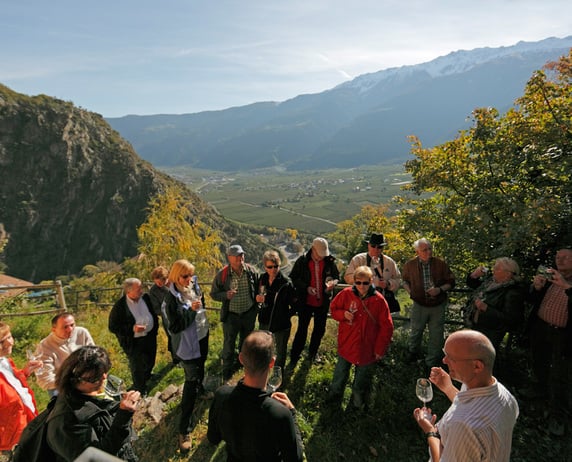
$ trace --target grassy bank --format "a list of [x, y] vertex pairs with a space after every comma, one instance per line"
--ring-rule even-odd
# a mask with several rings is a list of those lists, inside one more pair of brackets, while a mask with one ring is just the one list
[[[355, 461], [382, 460], [398, 462], [427, 460], [426, 443], [411, 416], [414, 408], [420, 406], [414, 391], [416, 379], [424, 374], [422, 365], [405, 363], [406, 342], [408, 334], [407, 323], [397, 322], [393, 342], [387, 355], [376, 368], [373, 391], [368, 409], [360, 412], [346, 408], [350, 393], [348, 388], [341, 409], [326, 405], [325, 400], [336, 360], [336, 322], [328, 320], [327, 332], [322, 344], [325, 361], [323, 365], [314, 365], [302, 360], [284, 382], [284, 388], [298, 409], [298, 421], [302, 431], [307, 461]], [[178, 418], [178, 407], [172, 404], [160, 425], [140, 429], [136, 447], [142, 462], [194, 460], [219, 462], [226, 459], [223, 446], [215, 448], [206, 441], [209, 402], [199, 401], [195, 413], [196, 426], [193, 433], [195, 444], [190, 454], [183, 455], [178, 452], [176, 423]], [[513, 461], [567, 461], [572, 453], [572, 442], [568, 435], [562, 438], [551, 437], [546, 428], [542, 413], [542, 402], [532, 403], [526, 402], [519, 399], [521, 414], [516, 425], [513, 443]], [[129, 379], [126, 361], [115, 339], [107, 330], [108, 309], [92, 308], [76, 314], [78, 324], [89, 328], [95, 340], [109, 350], [113, 363], [112, 373]], [[16, 342], [14, 358], [19, 367], [24, 364], [23, 353], [27, 345], [32, 344], [49, 332], [49, 315], [40, 317], [5, 319], [12, 327]], [[163, 390], [170, 383], [182, 384], [183, 372], [180, 367], [171, 368], [164, 335], [161, 330], [159, 352], [155, 369], [156, 376], [152, 393]], [[505, 361], [502, 381], [514, 392], [527, 383], [528, 372], [525, 352], [517, 348], [511, 352], [510, 361]], [[220, 352], [222, 348], [222, 331], [217, 312], [212, 311], [208, 313], [211, 321], [210, 354], [207, 363], [207, 375], [220, 375]], [[430, 405], [438, 417], [450, 406], [444, 395], [437, 391]], [[30, 379], [41, 409], [47, 402], [47, 394], [36, 387], [35, 379]], [[241, 377], [238, 371], [234, 379]]]

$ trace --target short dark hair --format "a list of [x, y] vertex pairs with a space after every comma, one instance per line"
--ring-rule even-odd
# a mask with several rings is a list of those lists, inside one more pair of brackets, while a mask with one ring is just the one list
[[103, 347], [93, 346], [83, 346], [71, 353], [65, 360], [56, 373], [56, 385], [59, 393], [63, 395], [70, 395], [75, 389], [81, 378], [87, 373], [92, 378], [100, 377], [111, 369], [111, 362], [108, 353]]
[[52, 327], [56, 327], [57, 323], [58, 322], [60, 318], [69, 317], [73, 317], [73, 315], [72, 313], [65, 311], [67, 312], [62, 312], [57, 314], [51, 319], [51, 323]]
[[268, 371], [270, 363], [275, 356], [275, 346], [274, 337], [272, 333], [268, 331], [254, 331], [244, 340], [241, 351], [242, 361], [246, 372], [254, 375], [258, 375]]

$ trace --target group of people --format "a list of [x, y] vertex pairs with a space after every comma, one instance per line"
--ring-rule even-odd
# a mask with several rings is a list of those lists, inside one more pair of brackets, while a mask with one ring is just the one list
[[10, 357], [15, 341], [8, 325], [0, 321], [0, 452], [9, 457], [26, 427], [38, 414], [34, 394], [26, 379], [35, 372], [39, 383], [51, 397], [50, 411], [45, 432], [46, 441], [55, 461], [74, 461], [88, 448], [92, 447], [125, 460], [133, 462], [138, 460], [133, 451], [132, 442], [135, 436], [131, 424], [131, 419], [141, 395], [137, 390], [126, 391], [118, 400], [105, 395], [103, 391], [111, 365], [108, 353], [104, 348], [93, 345], [93, 340], [86, 329], [76, 326], [71, 313], [62, 313], [53, 318], [52, 333], [42, 341], [38, 347], [44, 354], [28, 361], [23, 369], [18, 369]]
[[[263, 274], [245, 261], [245, 252], [239, 244], [227, 248], [228, 263], [215, 275], [210, 292], [211, 299], [221, 302], [220, 318], [223, 331], [222, 372], [225, 383], [214, 395], [203, 388], [210, 327], [204, 308], [206, 302], [193, 265], [185, 259], [175, 261], [169, 270], [160, 266], [151, 273], [154, 284], [147, 295], [139, 278], [125, 279], [123, 295], [114, 305], [109, 316], [109, 327], [127, 356], [133, 385], [117, 402], [101, 394], [111, 366], [106, 350], [96, 346], [88, 330], [76, 325], [72, 314], [63, 312], [52, 319], [52, 333], [40, 342], [41, 361], [31, 361], [20, 371], [9, 358], [14, 342], [8, 326], [0, 322], [0, 387], [2, 411], [19, 418], [0, 421], [0, 450], [11, 450], [25, 425], [37, 414], [34, 397], [25, 379], [35, 370], [39, 385], [57, 400], [49, 425], [48, 442], [60, 460], [72, 460], [90, 445], [128, 460], [136, 460], [131, 447], [131, 417], [139, 399], [148, 392], [156, 355], [159, 318], [166, 332], [172, 361], [182, 367], [185, 375], [179, 425], [179, 449], [187, 452], [191, 447], [192, 414], [198, 396], [214, 400], [210, 409], [208, 437], [214, 444], [225, 439], [230, 460], [301, 460], [302, 446], [292, 404], [284, 392], [270, 392], [265, 384], [271, 367], [286, 367], [292, 315], [298, 314], [298, 325], [290, 351], [289, 373], [297, 365], [305, 350], [311, 319], [313, 328], [306, 358], [316, 365], [322, 361], [319, 352], [329, 313], [338, 324], [338, 356], [327, 401], [340, 404], [352, 366], [355, 370], [350, 404], [359, 410], [367, 406], [374, 364], [386, 354], [394, 331], [391, 310], [395, 307], [397, 291], [403, 286], [412, 300], [408, 348], [409, 360], [421, 361], [423, 332], [428, 327], [427, 351], [423, 359], [430, 380], [452, 400], [452, 406], [439, 421], [425, 409], [416, 409], [413, 416], [426, 434], [432, 460], [473, 460], [477, 453], [492, 460], [508, 460], [512, 430], [518, 414], [517, 402], [495, 377], [495, 357], [506, 334], [524, 323], [524, 301], [534, 304], [527, 323], [535, 378], [533, 393], [547, 393], [554, 413], [570, 408], [568, 381], [572, 351], [570, 313], [572, 290], [572, 249], [563, 248], [556, 253], [555, 268], [536, 276], [529, 287], [520, 280], [518, 263], [509, 258], [497, 258], [490, 273], [481, 265], [466, 276], [466, 284], [475, 291], [465, 309], [466, 328], [443, 339], [448, 292], [455, 286], [455, 277], [445, 260], [433, 256], [431, 242], [423, 237], [413, 244], [416, 256], [404, 264], [401, 273], [395, 261], [382, 252], [387, 243], [382, 233], [373, 233], [367, 241], [367, 251], [353, 256], [343, 276], [349, 287], [334, 291], [341, 275], [325, 238], [315, 238], [310, 249], [296, 260], [289, 276], [282, 273], [280, 254], [272, 249], [262, 255]], [[244, 367], [244, 377], [233, 387], [229, 381], [238, 367]], [[97, 432], [89, 430], [94, 414], [101, 415]], [[283, 438], [263, 438], [278, 430]], [[460, 391], [452, 385], [451, 378], [463, 384]], [[484, 425], [479, 413], [491, 416]], [[252, 416], [249, 425], [244, 425], [244, 415]], [[261, 444], [249, 444], [252, 437]]]

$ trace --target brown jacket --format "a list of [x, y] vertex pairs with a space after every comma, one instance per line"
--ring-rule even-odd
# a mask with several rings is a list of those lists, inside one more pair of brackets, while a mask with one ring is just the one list
[[[441, 304], [447, 300], [447, 292], [441, 292], [435, 297], [428, 297], [425, 291], [423, 281], [423, 274], [421, 264], [419, 257], [415, 257], [404, 264], [402, 271], [402, 278], [403, 282], [408, 284], [410, 289], [410, 298], [422, 306], [436, 306]], [[435, 287], [439, 287], [448, 283], [453, 288], [455, 284], [455, 278], [445, 261], [437, 257], [431, 257], [429, 264], [432, 279]]]

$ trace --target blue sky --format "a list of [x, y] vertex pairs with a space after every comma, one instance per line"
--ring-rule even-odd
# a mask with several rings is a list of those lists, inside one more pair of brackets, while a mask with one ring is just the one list
[[399, 66], [426, 62], [455, 50], [513, 45], [517, 42], [572, 35], [572, 3], [568, 0], [291, 0], [101, 0], [90, 2], [63, 0], [6, 0], [0, 8], [0, 83], [27, 95], [44, 94], [62, 99], [107, 117], [117, 117], [129, 114], [178, 114], [220, 109], [262, 101], [282, 101], [300, 94], [321, 92], [361, 74]]

